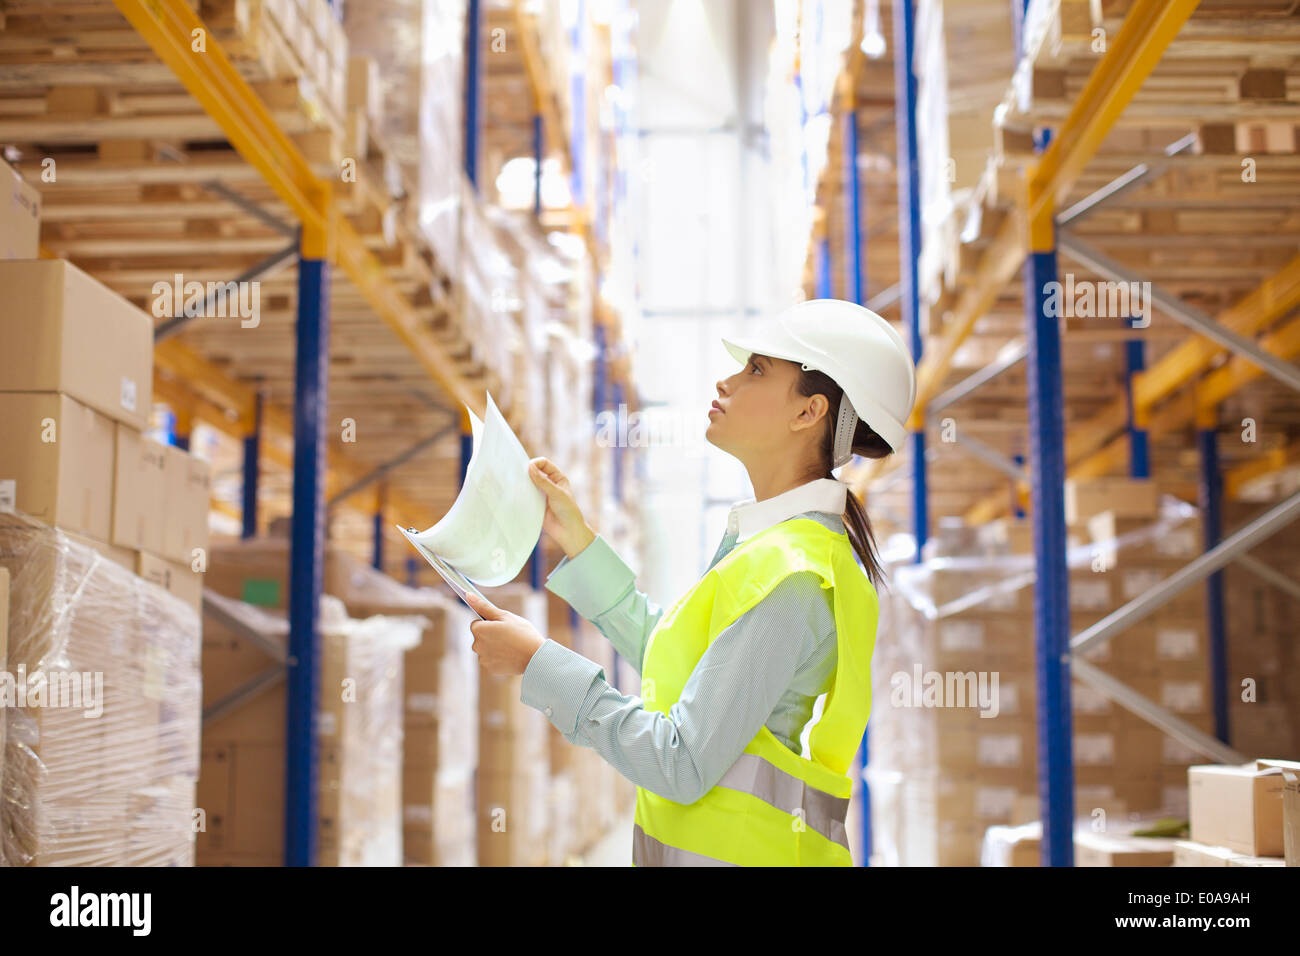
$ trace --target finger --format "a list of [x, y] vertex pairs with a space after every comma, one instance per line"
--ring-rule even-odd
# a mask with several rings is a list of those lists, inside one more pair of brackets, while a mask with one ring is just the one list
[[486, 620], [504, 620], [504, 612], [489, 601], [471, 592], [467, 592], [465, 598], [468, 604]]
[[560, 474], [560, 470], [553, 462], [546, 458], [537, 458], [538, 470], [552, 480], [556, 479]]

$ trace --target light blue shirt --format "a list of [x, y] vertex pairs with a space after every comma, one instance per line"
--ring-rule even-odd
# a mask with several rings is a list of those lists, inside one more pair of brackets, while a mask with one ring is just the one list
[[[667, 713], [646, 710], [640, 697], [623, 694], [610, 685], [601, 666], [548, 638], [532, 658], [523, 675], [520, 701], [543, 712], [570, 743], [591, 747], [632, 783], [679, 803], [693, 803], [717, 783], [764, 725], [793, 753], [802, 753], [801, 736], [820, 696], [830, 690], [838, 648], [830, 593], [813, 571], [789, 574], [762, 600], [717, 636], [695, 667], [680, 696]], [[639, 674], [645, 643], [665, 611], [634, 586], [635, 574], [600, 535], [573, 559], [564, 558], [547, 577], [546, 587], [594, 624]], [[744, 536], [792, 516], [787, 509], [813, 501], [836, 502], [835, 479], [821, 479], [773, 499], [734, 508], [728, 530], [709, 567], [714, 567]], [[798, 511], [838, 533], [845, 531], [841, 515], [832, 511]]]

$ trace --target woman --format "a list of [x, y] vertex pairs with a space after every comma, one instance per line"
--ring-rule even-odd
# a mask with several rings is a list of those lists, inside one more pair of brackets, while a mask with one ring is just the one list
[[521, 702], [543, 711], [570, 742], [591, 747], [637, 786], [633, 857], [635, 865], [852, 865], [845, 827], [851, 784], [849, 771], [867, 724], [880, 571], [869, 521], [861, 505], [831, 473], [854, 454], [877, 459], [898, 450], [915, 397], [914, 365], [900, 336], [879, 315], [839, 300], [813, 300], [789, 308], [753, 337], [722, 341], [745, 368], [720, 382], [705, 437], [745, 464], [756, 494], [732, 508], [723, 542], [703, 578], [665, 613], [634, 587], [634, 574], [584, 521], [565, 476], [547, 459], [533, 459], [529, 473], [548, 498], [544, 529], [566, 553], [545, 584], [596, 626], [643, 677], [640, 698], [615, 691], [598, 665], [538, 633], [527, 620], [475, 599], [474, 650], [491, 673], [523, 674]]

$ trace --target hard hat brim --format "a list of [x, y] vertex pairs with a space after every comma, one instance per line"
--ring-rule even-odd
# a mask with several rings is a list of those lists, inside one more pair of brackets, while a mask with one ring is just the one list
[[[767, 335], [729, 338], [723, 337], [722, 342], [732, 356], [743, 365], [747, 364], [751, 355], [756, 353], [799, 363], [808, 363], [812, 356], [807, 355], [807, 348], [793, 338], [786, 339], [781, 336], [780, 328], [768, 330]], [[858, 415], [883, 438], [893, 451], [898, 452], [906, 432], [901, 425], [893, 422], [890, 417], [870, 395], [859, 387], [849, 386], [845, 390]], [[912, 387], [914, 394], [915, 382], [913, 378]]]
[[722, 342], [732, 356], [743, 365], [748, 363], [750, 356], [755, 353], [792, 361], [805, 361], [798, 357], [798, 344], [791, 341], [781, 341], [775, 338], [744, 337], [734, 339], [722, 338]]

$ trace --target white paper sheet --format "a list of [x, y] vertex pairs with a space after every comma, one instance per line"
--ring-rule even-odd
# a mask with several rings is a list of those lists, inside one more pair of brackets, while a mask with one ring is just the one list
[[486, 423], [469, 411], [474, 447], [460, 494], [442, 519], [423, 532], [401, 531], [446, 579], [446, 570], [437, 566], [434, 555], [472, 582], [490, 588], [513, 581], [529, 559], [539, 539], [546, 505], [545, 497], [528, 476], [529, 457], [488, 392]]

